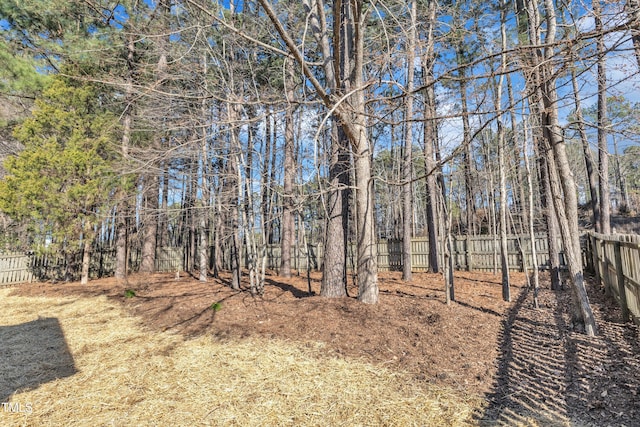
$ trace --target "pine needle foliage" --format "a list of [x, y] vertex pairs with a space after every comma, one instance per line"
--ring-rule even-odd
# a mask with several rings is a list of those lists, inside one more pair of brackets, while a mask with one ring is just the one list
[[14, 137], [24, 145], [25, 149], [16, 156], [9, 157], [4, 164], [6, 175], [0, 183], [0, 210], [17, 220], [28, 221], [33, 229], [38, 231], [36, 243], [73, 245], [82, 238], [89, 238], [96, 232], [95, 228], [105, 213], [106, 203], [114, 191], [115, 178], [112, 167], [117, 157], [114, 143], [117, 139], [118, 128], [117, 117], [102, 105], [98, 89], [94, 86], [56, 76], [36, 102], [32, 116], [15, 128]]

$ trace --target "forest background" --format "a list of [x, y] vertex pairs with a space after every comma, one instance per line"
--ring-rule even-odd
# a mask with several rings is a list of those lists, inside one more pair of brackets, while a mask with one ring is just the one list
[[330, 298], [346, 295], [348, 257], [353, 256], [359, 301], [378, 302], [376, 241], [390, 238], [402, 243], [403, 279], [411, 280], [411, 236], [428, 236], [430, 269], [452, 279], [451, 239], [454, 234], [470, 238], [485, 234], [499, 237], [504, 300], [510, 300], [506, 235], [548, 233], [550, 269], [553, 287], [559, 286], [559, 252], [563, 251], [576, 303], [576, 313], [590, 335], [597, 329], [585, 294], [579, 237], [581, 227], [611, 234], [611, 214], [632, 215], [640, 202], [639, 131], [640, 8], [637, 0], [594, 2], [538, 0], [475, 2], [324, 0], [283, 1], [72, 1], [0, 0], [0, 38], [1, 155], [5, 158], [0, 185], [0, 244], [3, 249], [59, 253], [70, 260], [81, 256], [81, 281], [88, 281], [91, 253], [103, 247], [115, 250], [115, 277], [126, 281], [128, 253], [140, 249], [140, 272], [154, 272], [157, 248], [183, 247], [186, 270], [205, 280], [223, 270], [233, 271], [230, 287], [240, 289], [245, 257], [251, 293], [263, 293], [267, 245], [281, 245], [280, 275], [292, 274], [291, 247], [321, 243], [324, 247], [321, 294]]

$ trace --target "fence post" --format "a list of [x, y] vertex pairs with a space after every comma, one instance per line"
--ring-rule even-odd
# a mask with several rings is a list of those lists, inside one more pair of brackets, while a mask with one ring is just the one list
[[[611, 296], [613, 291], [612, 292], [613, 281], [612, 283], [610, 268], [611, 260], [608, 254], [608, 246], [610, 242], [604, 235], [600, 243], [602, 250], [601, 249], [602, 259], [601, 277], [605, 285], [605, 296]], [[615, 243], [614, 245], [614, 263], [615, 261]]]
[[621, 242], [619, 241], [614, 242], [615, 264], [617, 280], [618, 289], [620, 298], [620, 303], [622, 310], [622, 316], [623, 322], [627, 321], [629, 317], [629, 312], [627, 298], [626, 293], [626, 289], [624, 273], [623, 269], [621, 251]]
[[602, 235], [602, 238], [599, 242], [599, 257], [601, 257], [601, 262], [599, 262], [600, 268], [600, 275], [601, 279], [604, 284], [604, 290], [606, 296], [611, 296], [613, 291], [611, 290], [612, 285], [611, 276], [609, 267], [610, 261], [609, 257], [607, 253], [608, 243], [609, 243], [604, 235]]
[[584, 239], [583, 262], [585, 271], [592, 271], [590, 258], [591, 256], [591, 244], [590, 235], [586, 234]]
[[602, 285], [601, 279], [599, 259], [598, 252], [598, 240], [595, 234], [591, 234], [591, 239], [592, 243], [591, 244], [593, 268], [597, 285], [600, 286]]
[[[527, 237], [525, 236], [520, 237], [522, 238], [516, 238], [516, 243], [519, 248], [518, 254], [520, 258], [520, 272], [526, 272], [527, 267], [525, 250]], [[525, 245], [522, 244], [523, 239], [525, 241]]]

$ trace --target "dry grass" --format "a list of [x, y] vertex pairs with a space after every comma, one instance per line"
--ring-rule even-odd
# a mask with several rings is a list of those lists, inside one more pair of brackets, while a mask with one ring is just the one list
[[[10, 413], [0, 408], [0, 425], [57, 426], [233, 425], [242, 426], [320, 425], [325, 426], [384, 425], [410, 426], [414, 425], [451, 426], [472, 424], [472, 412], [482, 404], [478, 397], [463, 396], [441, 388], [426, 388], [413, 382], [405, 375], [359, 361], [325, 357], [321, 346], [313, 343], [299, 344], [284, 341], [252, 339], [220, 342], [208, 336], [187, 340], [175, 335], [145, 331], [136, 318], [127, 316], [122, 309], [105, 298], [30, 298], [10, 296], [10, 289], [1, 289], [0, 294], [0, 399], [32, 407], [32, 413]], [[14, 393], [16, 385], [25, 388]]]

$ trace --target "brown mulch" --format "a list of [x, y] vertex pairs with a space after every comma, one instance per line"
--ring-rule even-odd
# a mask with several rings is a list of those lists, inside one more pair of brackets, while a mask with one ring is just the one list
[[[320, 277], [318, 273], [286, 279], [273, 274], [268, 276], [263, 297], [252, 297], [248, 291], [233, 291], [228, 286], [228, 275], [202, 283], [188, 276], [177, 279], [173, 274], [137, 275], [130, 277], [127, 284], [118, 284], [112, 279], [94, 280], [89, 285], [36, 283], [16, 286], [14, 294], [28, 296], [84, 296], [105, 295], [120, 302], [150, 330], [166, 330], [190, 336], [208, 334], [221, 340], [257, 336], [303, 342], [312, 341], [325, 343], [329, 355], [359, 358], [408, 372], [417, 380], [443, 385], [469, 393], [486, 395], [487, 406], [477, 413], [476, 421], [483, 425], [640, 425], [640, 352], [637, 327], [621, 323], [618, 309], [604, 298], [599, 290], [589, 289], [601, 332], [597, 338], [588, 338], [573, 329], [568, 314], [570, 291], [551, 292], [545, 281], [540, 295], [541, 309], [532, 309], [532, 299], [523, 274], [511, 274], [513, 302], [502, 302], [500, 279], [497, 275], [475, 272], [455, 274], [456, 303], [444, 304], [442, 275], [418, 273], [410, 283], [402, 281], [399, 273], [380, 273], [380, 303], [366, 306], [352, 297], [332, 300], [319, 297]], [[134, 289], [135, 297], [125, 298], [125, 289]]]

